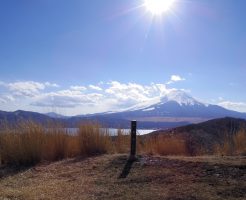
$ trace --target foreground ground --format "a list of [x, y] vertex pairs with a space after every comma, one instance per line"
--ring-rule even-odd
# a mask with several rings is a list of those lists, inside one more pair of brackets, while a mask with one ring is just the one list
[[157, 199], [176, 200], [205, 200], [209, 199], [214, 200], [224, 199], [233, 200], [246, 200], [246, 157], [171, 157], [141, 156], [138, 161], [132, 163], [126, 162], [128, 156], [124, 155], [105, 155], [84, 159], [71, 159], [53, 163], [43, 163], [32, 168], [26, 169], [18, 173], [13, 171], [6, 172], [6, 169], [0, 169], [0, 199], [81, 199], [89, 200], [94, 199], [149, 199], [153, 200]]

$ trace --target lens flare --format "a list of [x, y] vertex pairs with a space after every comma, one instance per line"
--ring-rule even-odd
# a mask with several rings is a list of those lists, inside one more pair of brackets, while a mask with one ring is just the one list
[[144, 3], [144, 5], [148, 11], [149, 11], [154, 15], [160, 15], [170, 10], [175, 0], [145, 0]]

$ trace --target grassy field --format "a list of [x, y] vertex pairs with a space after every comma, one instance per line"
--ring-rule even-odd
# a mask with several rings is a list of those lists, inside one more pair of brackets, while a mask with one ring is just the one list
[[41, 163], [34, 167], [24, 169], [18, 173], [13, 170], [2, 168], [0, 171], [8, 170], [1, 174], [5, 176], [0, 179], [0, 199], [21, 199], [25, 200], [34, 199], [82, 199], [86, 200], [95, 199], [108, 199], [138, 199], [155, 200], [159, 199], [174, 200], [235, 200], [242, 200], [246, 199], [246, 157], [221, 157], [213, 156], [191, 157], [175, 156], [167, 157], [143, 155], [139, 156], [139, 160], [133, 163], [127, 163], [127, 156], [122, 154], [116, 154], [112, 155], [106, 155], [84, 158], [68, 159], [51, 163]]
[[129, 135], [124, 135], [119, 128], [117, 136], [110, 137], [107, 129], [102, 130], [98, 124], [88, 123], [81, 125], [76, 134], [70, 135], [63, 127], [53, 125], [49, 130], [40, 125], [30, 122], [18, 124], [16, 128], [7, 128], [0, 133], [0, 200], [15, 199], [96, 199], [148, 199], [185, 200], [208, 199], [221, 200], [246, 199], [246, 130], [240, 130], [232, 137], [223, 139], [221, 143], [214, 146], [214, 150], [210, 156], [201, 148], [194, 149], [194, 144], [177, 135], [161, 135], [144, 137], [138, 136], [137, 143], [138, 161], [134, 162], [127, 161], [127, 155], [130, 145]]
[[[130, 146], [130, 135], [124, 135], [119, 128], [117, 135], [118, 136], [110, 137], [108, 129], [101, 129], [99, 124], [89, 123], [81, 124], [77, 132], [73, 135], [69, 134], [67, 130], [59, 125], [52, 124], [48, 129], [38, 124], [30, 122], [23, 122], [11, 128], [6, 128], [0, 131], [0, 164], [11, 166], [31, 166], [39, 163], [43, 161], [55, 161], [67, 158], [72, 158], [80, 156], [84, 157], [103, 154], [124, 153], [128, 153]], [[219, 143], [216, 142], [209, 153], [201, 141], [190, 141], [189, 137], [185, 137], [179, 134], [166, 134], [143, 136], [137, 136], [137, 152], [144, 154], [159, 155], [181, 155], [185, 156], [212, 155], [246, 155], [246, 129], [239, 129], [239, 131], [230, 137], [220, 138]]]

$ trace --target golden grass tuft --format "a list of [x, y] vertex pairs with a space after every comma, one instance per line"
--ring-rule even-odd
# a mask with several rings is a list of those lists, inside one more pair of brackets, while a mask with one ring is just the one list
[[100, 124], [92, 123], [88, 122], [88, 123], [80, 125], [78, 132], [78, 140], [80, 155], [88, 155], [86, 156], [108, 153], [112, 147], [112, 144], [111, 139], [109, 135], [109, 130], [105, 128], [101, 128]]
[[115, 148], [114, 148], [116, 153], [128, 153], [130, 150], [130, 137], [129, 133], [123, 133], [125, 132], [121, 129], [119, 129], [118, 128], [117, 133], [114, 143]]
[[[10, 128], [6, 126], [0, 133], [0, 164], [23, 166], [33, 165], [43, 160], [52, 161], [79, 156], [90, 156], [108, 153], [130, 153], [130, 135], [125, 133], [119, 128], [116, 136], [110, 136], [109, 129], [103, 128], [98, 124], [89, 122], [80, 125], [79, 128], [75, 134], [70, 134], [68, 130], [60, 125], [54, 124], [49, 125], [52, 128], [46, 128], [39, 124], [35, 123], [28, 121], [30, 122], [22, 122], [13, 127]], [[159, 135], [155, 136], [137, 136], [137, 152], [157, 155], [184, 155], [189, 156], [200, 155], [204, 155], [208, 153], [203, 148], [198, 149], [198, 146], [193, 144], [188, 138], [183, 138], [177, 135]], [[216, 145], [212, 153], [209, 154], [232, 155], [246, 155], [246, 129], [242, 129], [233, 136], [225, 138], [222, 144]]]
[[234, 137], [235, 151], [236, 154], [239, 155], [246, 155], [246, 131], [245, 129], [241, 129]]
[[246, 130], [244, 129], [240, 129], [236, 134], [230, 137], [225, 137], [223, 142], [224, 143], [215, 145], [214, 150], [214, 154], [225, 155], [225, 156], [240, 155], [246, 155]]
[[178, 137], [168, 136], [163, 135], [159, 135], [153, 138], [148, 138], [145, 142], [143, 148], [146, 153], [150, 154], [169, 155], [187, 155], [186, 142], [182, 138]]
[[68, 152], [67, 154], [68, 148], [68, 141], [69, 141], [71, 136], [68, 135], [65, 130], [60, 129], [52, 128], [52, 130], [48, 130], [46, 133], [44, 139], [43, 137], [42, 155], [42, 159], [44, 160], [53, 161], [62, 159], [68, 156]]
[[29, 165], [34, 164], [38, 162], [42, 159], [42, 148], [44, 136], [44, 131], [43, 127], [37, 124], [35, 124], [31, 122], [24, 122], [20, 124], [19, 124], [16, 129], [13, 130], [7, 129], [6, 132], [2, 133], [0, 137], [0, 149], [1, 159], [4, 163], [12, 165]]
[[43, 160], [50, 161], [54, 161], [66, 158], [80, 156], [88, 156], [110, 152], [112, 148], [112, 144], [108, 129], [101, 129], [98, 124], [88, 123], [81, 125], [76, 135], [69, 134], [68, 130], [57, 124], [49, 125], [53, 128], [45, 128], [41, 125], [28, 121], [30, 122], [22, 122], [14, 128], [5, 128], [0, 135], [0, 163], [18, 166], [26, 166], [33, 165]]

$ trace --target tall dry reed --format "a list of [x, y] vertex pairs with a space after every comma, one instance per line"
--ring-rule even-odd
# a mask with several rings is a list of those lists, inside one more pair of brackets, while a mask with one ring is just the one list
[[225, 137], [223, 142], [221, 143], [223, 144], [216, 144], [214, 148], [214, 154], [225, 155], [229, 156], [236, 155], [246, 155], [246, 130], [244, 129], [240, 129], [238, 132], [233, 135], [229, 137], [230, 136]]
[[8, 129], [3, 133], [1, 134], [0, 139], [0, 148], [1, 160], [7, 164], [14, 165], [29, 165], [34, 164], [38, 162], [42, 159], [42, 150], [44, 135], [44, 131], [43, 127], [37, 124], [30, 122], [23, 122], [17, 126], [16, 129]]
[[30, 122], [22, 122], [14, 128], [6, 128], [0, 132], [0, 162], [9, 165], [26, 166], [35, 164], [43, 160], [52, 161], [59, 160], [64, 158], [80, 156], [88, 156], [110, 152], [112, 148], [112, 143], [107, 129], [101, 129], [98, 124], [88, 123], [81, 125], [77, 133], [78, 134], [70, 134], [66, 129], [61, 126], [56, 124], [50, 125], [52, 128], [46, 128], [41, 125], [28, 121]]
[[122, 129], [118, 129], [117, 132], [117, 134], [114, 141], [114, 149], [116, 153], [128, 153], [130, 150], [130, 134], [128, 132], [124, 132]]
[[112, 148], [112, 144], [110, 135], [109, 134], [109, 130], [105, 128], [101, 128], [101, 126], [100, 125], [96, 123], [92, 123], [88, 122], [88, 123], [80, 125], [78, 132], [78, 141], [80, 153], [80, 155], [88, 155], [86, 156], [101, 154], [109, 152]]
[[179, 137], [167, 136], [163, 135], [159, 135], [151, 138], [147, 138], [143, 144], [142, 148], [144, 152], [148, 153], [149, 154], [168, 155], [187, 155], [187, 151], [186, 144], [185, 140]]

